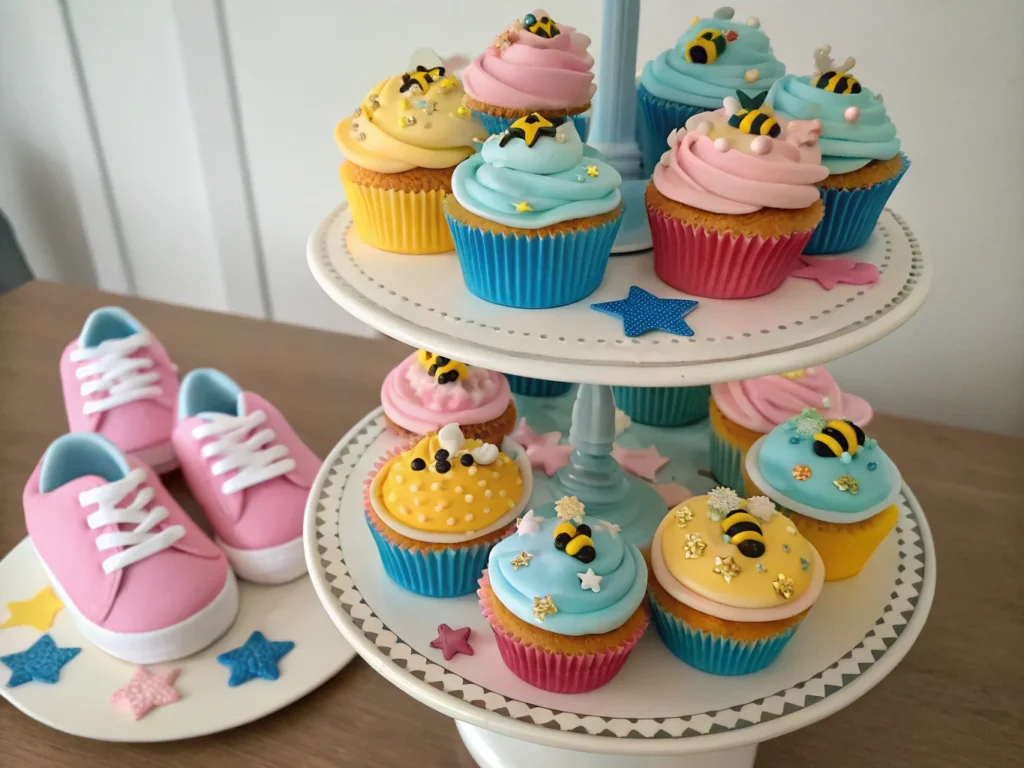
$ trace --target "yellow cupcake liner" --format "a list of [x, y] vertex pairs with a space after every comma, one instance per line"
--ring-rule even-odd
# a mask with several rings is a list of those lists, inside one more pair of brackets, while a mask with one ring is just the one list
[[454, 250], [454, 245], [442, 208], [442, 202], [446, 194], [444, 189], [414, 192], [391, 190], [359, 184], [348, 179], [342, 173], [342, 180], [357, 232], [366, 243], [381, 250], [409, 255], [445, 253]]
[[837, 581], [857, 576], [879, 545], [896, 525], [899, 515], [898, 507], [894, 504], [869, 519], [854, 523], [827, 523], [791, 511], [787, 513], [797, 530], [813, 545], [820, 555], [824, 564], [827, 581]]

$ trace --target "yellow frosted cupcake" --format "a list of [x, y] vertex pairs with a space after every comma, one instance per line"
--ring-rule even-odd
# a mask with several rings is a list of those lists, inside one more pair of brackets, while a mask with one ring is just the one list
[[486, 136], [486, 131], [463, 102], [465, 95], [460, 82], [440, 65], [429, 69], [421, 65], [415, 70], [391, 77], [377, 84], [352, 116], [341, 121], [335, 129], [335, 139], [346, 159], [339, 170], [358, 234], [367, 243], [383, 250], [406, 254], [430, 254], [451, 251], [454, 247], [441, 207], [444, 196], [451, 192], [451, 177], [455, 166], [474, 153], [473, 140]]

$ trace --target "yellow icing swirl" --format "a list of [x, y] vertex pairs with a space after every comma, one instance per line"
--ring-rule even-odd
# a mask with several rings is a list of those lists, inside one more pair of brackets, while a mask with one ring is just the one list
[[376, 84], [355, 114], [341, 121], [335, 129], [335, 140], [345, 157], [363, 168], [382, 173], [398, 173], [418, 168], [441, 169], [454, 166], [474, 153], [473, 139], [486, 137], [487, 133], [481, 124], [463, 104], [464, 90], [456, 77], [447, 74], [425, 84], [427, 88], [414, 87], [402, 92], [403, 75], [396, 75]]
[[[377, 486], [378, 500], [396, 520], [414, 529], [440, 533], [467, 533], [485, 528], [509, 513], [522, 500], [523, 483], [517, 464], [508, 456], [500, 451], [492, 463], [485, 465], [474, 462], [469, 466], [462, 464], [461, 457], [484, 444], [478, 439], [466, 439], [458, 453], [447, 460], [451, 468], [445, 473], [437, 472], [435, 456], [441, 447], [436, 434], [421, 439], [413, 448], [391, 459], [381, 471], [382, 480]], [[418, 458], [426, 467], [417, 471], [411, 467]]]

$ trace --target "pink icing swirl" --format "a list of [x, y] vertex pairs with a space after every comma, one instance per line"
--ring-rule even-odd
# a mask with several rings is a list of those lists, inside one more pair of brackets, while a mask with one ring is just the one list
[[777, 375], [732, 382], [713, 384], [711, 390], [715, 404], [728, 419], [755, 432], [767, 433], [805, 408], [816, 408], [826, 419], [849, 419], [859, 426], [864, 426], [871, 420], [873, 413], [871, 406], [860, 397], [841, 392], [837, 383], [824, 367], [806, 369], [802, 376], [793, 378]]
[[386, 416], [399, 426], [416, 434], [423, 435], [437, 430], [451, 422], [468, 425], [484, 423], [502, 415], [511, 401], [511, 392], [506, 378], [500, 373], [470, 366], [468, 379], [441, 385], [422, 368], [414, 352], [389, 373], [382, 384], [381, 398]]
[[[596, 90], [593, 80], [593, 58], [587, 51], [591, 38], [575, 31], [574, 27], [558, 24], [561, 33], [552, 38], [543, 38], [524, 29], [515, 30], [509, 44], [501, 49], [491, 46], [473, 60], [462, 76], [466, 93], [478, 101], [505, 108], [527, 110], [559, 109], [577, 107], [588, 103]], [[538, 9], [534, 14], [539, 18], [547, 13]]]

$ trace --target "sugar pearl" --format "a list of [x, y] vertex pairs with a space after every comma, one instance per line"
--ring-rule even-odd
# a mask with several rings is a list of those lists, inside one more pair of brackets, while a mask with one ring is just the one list
[[844, 112], [844, 119], [848, 122], [852, 123], [857, 121], [860, 115], [860, 111], [858, 107], [852, 106], [847, 108]]
[[419, 498], [414, 498], [413, 502], [415, 506], [421, 506], [423, 501]]
[[486, 489], [484, 493], [485, 497], [489, 498], [493, 497], [493, 493], [490, 489]]
[[464, 520], [468, 522], [468, 521], [472, 521], [474, 519], [474, 515], [472, 513], [468, 513], [464, 516]]
[[724, 137], [720, 137], [714, 141], [714, 146], [717, 151], [721, 152], [725, 152], [730, 149], [730, 145], [728, 140]]
[[469, 468], [468, 473], [471, 477], [472, 476], [478, 473], [478, 468], [474, 465]]
[[400, 505], [399, 508], [399, 512], [404, 515], [409, 513], [409, 511], [404, 505]]
[[409, 487], [410, 492], [417, 492], [421, 489], [418, 483], [412, 483]]
[[454, 526], [457, 520], [453, 517], [451, 517], [446, 520], [446, 524], [449, 526]]
[[507, 494], [505, 490], [500, 490], [499, 492], [499, 496], [503, 498], [507, 496]]
[[483, 514], [487, 515], [491, 513], [491, 508], [489, 507], [484, 507], [482, 511], [484, 513]]
[[744, 81], [748, 83], [752, 83], [757, 81], [760, 77], [760, 73], [758, 69], [755, 68], [744, 71]]
[[419, 514], [417, 518], [419, 522], [425, 522], [427, 518], [425, 514]]
[[465, 502], [467, 503], [471, 503], [473, 502], [473, 498], [472, 494], [466, 494], [464, 498]]
[[766, 154], [771, 150], [772, 141], [770, 137], [761, 135], [754, 138], [751, 143], [751, 150], [757, 154]]
[[456, 486], [454, 490], [454, 492], [459, 494], [464, 493], [464, 489], [460, 486]]
[[507, 504], [510, 509], [515, 507], [515, 502], [513, 502], [510, 498], [507, 502]]
[[394, 482], [397, 484], [402, 484], [403, 480], [403, 478], [400, 474], [396, 474], [394, 477]]
[[431, 492], [432, 491], [436, 491], [440, 490], [441, 486], [439, 482], [433, 482], [430, 487]]
[[491, 475], [492, 479], [493, 479], [497, 480], [501, 478], [501, 474], [500, 473], [496, 471], [492, 471]]
[[393, 502], [397, 500], [397, 496], [394, 492], [390, 492], [387, 498], [389, 502]]

